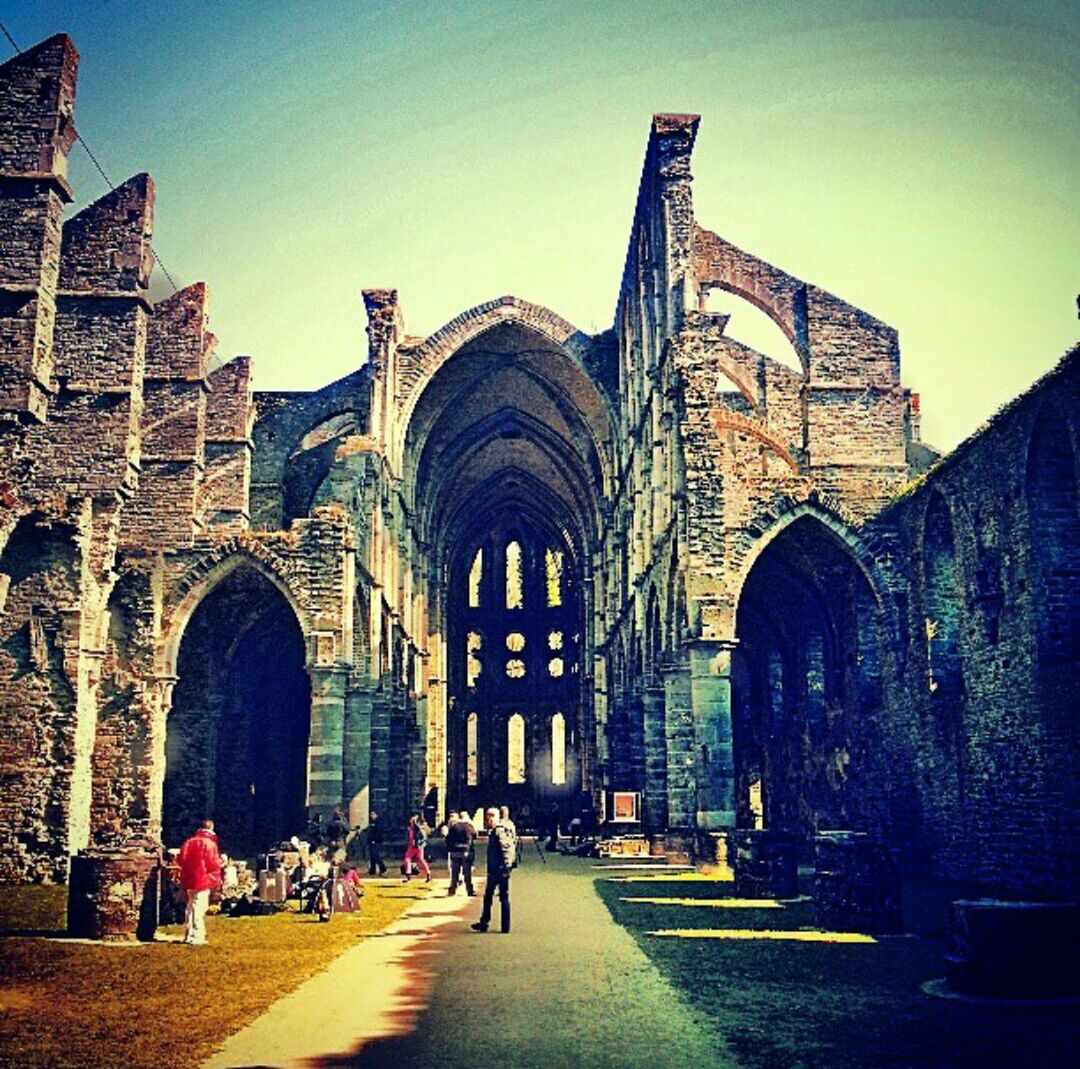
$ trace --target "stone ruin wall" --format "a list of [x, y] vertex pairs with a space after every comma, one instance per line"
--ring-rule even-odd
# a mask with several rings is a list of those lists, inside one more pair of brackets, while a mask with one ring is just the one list
[[[78, 56], [62, 34], [0, 65], [0, 208], [4, 245], [0, 266], [0, 737], [0, 879], [63, 879], [69, 855], [102, 829], [121, 824], [129, 831], [154, 830], [159, 819], [165, 719], [172, 682], [164, 662], [170, 593], [214, 545], [247, 532], [253, 410], [249, 361], [243, 357], [211, 370], [213, 338], [206, 329], [208, 291], [199, 283], [153, 305], [148, 297], [155, 188], [146, 174], [129, 180], [66, 221], [66, 154], [74, 139], [73, 108]], [[298, 559], [305, 596], [312, 597], [329, 575], [340, 574], [345, 549], [298, 531], [289, 553]], [[327, 632], [342, 635], [341, 609], [321, 621]], [[309, 520], [312, 529], [340, 528], [338, 518]]]
[[1080, 702], [1080, 519], [1077, 509], [1080, 448], [1080, 350], [1074, 349], [1044, 378], [893, 500], [866, 528], [883, 536], [881, 545], [894, 574], [895, 637], [888, 651], [889, 680], [877, 725], [887, 765], [901, 772], [890, 802], [894, 829], [916, 864], [927, 864], [939, 875], [1004, 894], [1026, 893], [1063, 899], [1080, 893], [1080, 841], [1076, 833], [1075, 808], [1080, 792], [1080, 748], [1075, 715]]
[[[692, 832], [704, 813], [734, 818], [730, 683], [737, 597], [756, 553], [793, 513], [817, 516], [876, 581], [881, 702], [844, 710], [844, 721], [868, 723], [881, 777], [866, 777], [861, 810], [937, 874], [994, 888], [1075, 894], [1080, 866], [1071, 820], [1078, 791], [1076, 729], [1076, 627], [1077, 354], [914, 484], [918, 413], [900, 383], [896, 331], [812, 284], [795, 279], [701, 228], [694, 219], [689, 165], [697, 117], [656, 116], [646, 158], [613, 332], [589, 340], [584, 362], [613, 407], [620, 453], [594, 561], [596, 786], [638, 785], [650, 827]], [[272, 576], [299, 613], [313, 695], [312, 805], [364, 801], [396, 819], [439, 776], [446, 654], [435, 635], [441, 605], [401, 487], [404, 407], [440, 342], [404, 338], [396, 291], [368, 291], [370, 365], [319, 392], [253, 395], [247, 358], [213, 369], [206, 286], [197, 284], [153, 305], [148, 297], [155, 190], [149, 176], [137, 175], [64, 223], [77, 56], [68, 39], [57, 36], [0, 68], [0, 569], [0, 879], [63, 879], [68, 855], [105, 827], [155, 830], [160, 815], [165, 733], [180, 633], [204, 592], [241, 562]], [[802, 376], [725, 336], [726, 317], [708, 313], [708, 292], [719, 287], [766, 311], [786, 334], [804, 369]]]

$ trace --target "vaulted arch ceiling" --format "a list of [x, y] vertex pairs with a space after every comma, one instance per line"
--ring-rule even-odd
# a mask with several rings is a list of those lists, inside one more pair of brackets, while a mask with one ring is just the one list
[[612, 483], [613, 430], [607, 403], [580, 363], [557, 343], [522, 322], [503, 321], [466, 343], [433, 374], [414, 408], [406, 436], [404, 460], [405, 491], [416, 514], [421, 539], [436, 548], [443, 560], [479, 515], [493, 515], [509, 509], [537, 508], [564, 533], [573, 550], [586, 560], [599, 528], [599, 500]]

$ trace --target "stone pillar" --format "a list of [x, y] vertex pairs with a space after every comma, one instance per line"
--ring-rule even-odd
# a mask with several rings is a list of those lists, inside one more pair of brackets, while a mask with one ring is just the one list
[[797, 894], [797, 843], [792, 835], [768, 829], [732, 829], [728, 834], [729, 849], [728, 856], [734, 870], [736, 894], [744, 897], [795, 898]]
[[694, 729], [695, 765], [697, 788], [696, 821], [699, 828], [705, 830], [733, 827], [735, 823], [734, 782], [734, 766], [732, 742], [731, 675], [731, 656], [735, 643], [727, 640], [699, 639], [690, 645], [690, 689]]
[[152, 940], [157, 924], [157, 906], [159, 870], [159, 853], [155, 843], [129, 844], [83, 850], [72, 858], [68, 903], [68, 931], [71, 936], [108, 941]]
[[815, 871], [813, 889], [816, 924], [822, 928], [871, 932], [899, 932], [902, 926], [899, 872], [886, 846], [870, 834], [848, 831], [827, 831], [815, 836]]
[[389, 826], [387, 807], [389, 799], [390, 704], [384, 682], [374, 693], [372, 699], [370, 757], [370, 807], [384, 817], [385, 826]]
[[308, 753], [308, 806], [327, 815], [344, 801], [343, 764], [345, 717], [345, 696], [348, 679], [348, 669], [342, 666], [308, 668], [311, 679], [311, 722]]
[[953, 901], [950, 913], [950, 946], [945, 958], [947, 986], [962, 993], [982, 997], [1017, 999], [1075, 998], [1080, 992], [1080, 958], [1075, 951], [1080, 942], [1080, 902], [1041, 902], [980, 899]]
[[349, 807], [348, 816], [351, 824], [366, 824], [371, 806], [370, 780], [371, 764], [372, 693], [369, 686], [353, 683], [345, 696], [345, 714], [343, 744], [343, 787], [344, 799]]
[[668, 827], [674, 831], [690, 832], [695, 826], [696, 802], [694, 774], [694, 730], [691, 700], [691, 677], [689, 664], [677, 664], [663, 668], [664, 692], [664, 724], [667, 764], [667, 795]]
[[668, 821], [668, 757], [665, 724], [665, 694], [663, 685], [650, 684], [644, 688], [643, 701], [645, 766], [644, 777], [643, 826], [647, 835], [657, 835], [667, 828]]

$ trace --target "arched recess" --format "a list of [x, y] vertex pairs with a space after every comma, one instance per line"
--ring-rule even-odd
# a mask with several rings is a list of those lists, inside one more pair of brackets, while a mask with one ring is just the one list
[[[0, 553], [0, 772], [5, 787], [0, 793], [0, 823], [9, 833], [0, 836], [0, 879], [7, 881], [64, 879], [69, 849], [86, 845], [89, 777], [70, 775], [76, 759], [74, 730], [78, 715], [78, 668], [81, 553], [78, 532], [68, 524], [53, 522], [38, 512], [21, 517]], [[70, 828], [61, 827], [57, 801], [64, 800], [71, 815]]]
[[821, 828], [871, 829], [885, 823], [890, 800], [883, 793], [881, 771], [890, 758], [875, 715], [882, 702], [880, 671], [883, 623], [877, 597], [847, 541], [819, 519], [805, 512], [766, 535], [763, 548], [755, 546], [739, 592], [736, 625], [737, 645], [732, 664], [733, 745], [736, 770], [736, 818], [741, 827], [766, 826], [794, 833], [808, 848], [812, 835]]
[[[511, 300], [469, 311], [402, 358], [412, 364], [409, 396], [399, 399], [399, 412], [408, 419], [401, 445], [402, 492], [423, 552], [417, 564], [430, 596], [432, 632], [447, 636], [447, 802], [472, 809], [501, 800], [513, 806], [520, 827], [557, 804], [568, 816], [579, 807], [586, 753], [595, 752], [593, 696], [583, 680], [592, 656], [584, 647], [592, 595], [588, 580], [602, 525], [600, 498], [613, 479], [613, 425], [607, 399], [587, 372], [580, 339], [569, 325], [542, 310]], [[506, 726], [513, 713], [525, 716], [528, 760], [526, 782], [507, 784]], [[551, 782], [553, 713], [563, 714], [567, 750], [565, 783]], [[507, 605], [507, 549], [521, 546], [522, 608]], [[562, 578], [558, 603], [549, 602], [547, 588], [553, 568]], [[476, 714], [477, 755], [470, 758], [469, 717]], [[470, 764], [477, 768], [476, 784], [468, 783]]]
[[357, 411], [344, 411], [324, 419], [310, 427], [285, 460], [281, 482], [282, 490], [283, 525], [287, 526], [292, 520], [309, 515], [317, 493], [333, 466], [340, 448], [347, 438], [364, 434], [366, 421]]
[[306, 821], [311, 693], [303, 629], [295, 611], [279, 585], [250, 558], [230, 561], [200, 588], [201, 596], [176, 637], [175, 672], [177, 677], [168, 718], [162, 826], [166, 844], [181, 841], [201, 818], [214, 818], [224, 851], [248, 857], [302, 830]]
[[1080, 658], [1080, 504], [1078, 500], [1076, 458], [1068, 426], [1055, 407], [1046, 404], [1039, 414], [1032, 431], [1026, 467], [1026, 495], [1031, 548], [1033, 600], [1039, 663], [1042, 669], [1069, 664], [1075, 665]]

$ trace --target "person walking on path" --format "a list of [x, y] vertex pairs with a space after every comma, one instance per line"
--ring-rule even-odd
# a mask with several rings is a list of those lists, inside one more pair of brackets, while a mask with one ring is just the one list
[[385, 876], [387, 869], [383, 856], [383, 850], [384, 838], [382, 826], [377, 812], [371, 811], [367, 832], [367, 843], [369, 862], [368, 876]]
[[404, 882], [408, 882], [411, 878], [413, 861], [417, 864], [418, 869], [424, 873], [426, 882], [430, 882], [431, 878], [430, 868], [424, 854], [427, 841], [427, 834], [419, 815], [414, 813], [410, 818], [407, 828], [407, 845], [403, 862]]
[[181, 846], [178, 858], [180, 870], [180, 884], [186, 895], [185, 926], [184, 942], [189, 945], [205, 945], [207, 941], [205, 919], [211, 890], [219, 886], [221, 880], [222, 866], [212, 820], [204, 820], [200, 828]]
[[487, 932], [490, 923], [494, 894], [498, 888], [501, 911], [501, 933], [510, 933], [511, 921], [509, 886], [511, 872], [516, 862], [516, 842], [511, 827], [501, 821], [498, 810], [490, 807], [485, 813], [485, 826], [488, 830], [487, 877], [480, 920], [471, 927], [477, 932]]
[[448, 896], [455, 896], [459, 881], [463, 878], [466, 891], [469, 896], [475, 895], [472, 878], [472, 856], [474, 851], [475, 830], [465, 813], [452, 814], [445, 837], [450, 867], [450, 881]]

